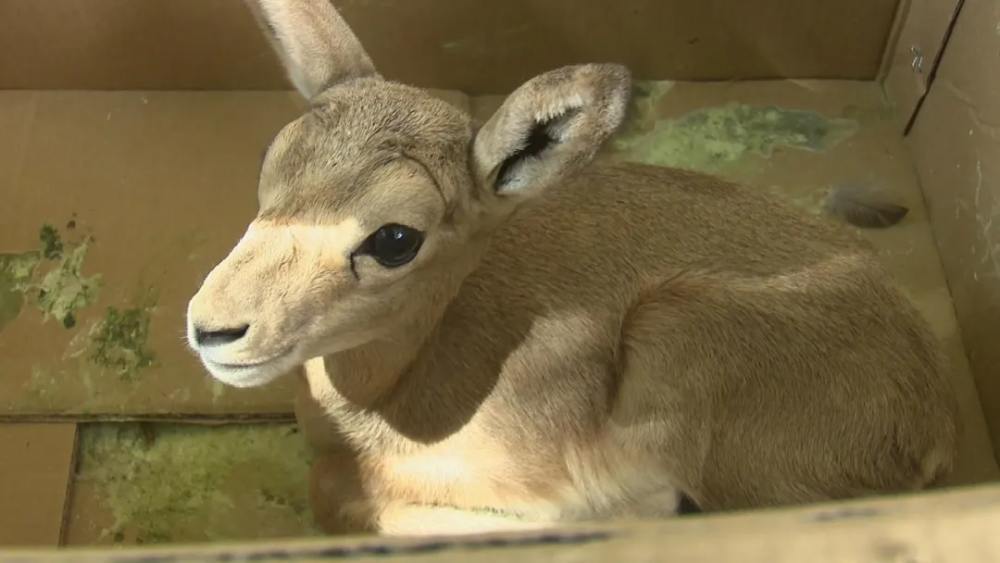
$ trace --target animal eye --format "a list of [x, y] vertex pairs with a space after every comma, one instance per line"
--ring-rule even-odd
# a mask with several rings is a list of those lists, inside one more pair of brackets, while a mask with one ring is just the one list
[[405, 265], [415, 258], [424, 240], [423, 233], [415, 229], [400, 224], [388, 224], [382, 226], [369, 237], [363, 244], [361, 248], [362, 253], [370, 255], [381, 265], [387, 268], [395, 268]]

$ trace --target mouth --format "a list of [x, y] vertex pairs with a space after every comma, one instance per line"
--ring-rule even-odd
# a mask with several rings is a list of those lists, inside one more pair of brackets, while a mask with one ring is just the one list
[[205, 360], [214, 366], [226, 370], [235, 371], [251, 369], [256, 369], [267, 365], [284, 357], [288, 353], [283, 353], [269, 359], [254, 362], [238, 363], [222, 363], [214, 362], [210, 360]]
[[249, 362], [233, 363], [216, 362], [204, 355], [200, 356], [202, 363], [214, 378], [228, 385], [239, 388], [258, 387], [269, 383], [282, 375], [292, 368], [294, 363], [293, 350], [291, 348], [267, 359]]

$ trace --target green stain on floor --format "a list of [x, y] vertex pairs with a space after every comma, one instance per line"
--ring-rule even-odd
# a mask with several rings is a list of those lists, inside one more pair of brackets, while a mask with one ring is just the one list
[[646, 134], [655, 124], [655, 118], [656, 106], [660, 99], [674, 87], [674, 81], [634, 81], [632, 94], [625, 121], [619, 133], [619, 138]]
[[787, 109], [776, 106], [752, 106], [734, 102], [721, 106], [702, 108], [673, 119], [654, 119], [658, 100], [669, 91], [671, 83], [639, 84], [633, 100], [628, 121], [613, 143], [613, 150], [620, 159], [648, 164], [697, 170], [712, 173], [723, 173], [749, 155], [770, 158], [775, 148], [780, 146], [811, 151], [824, 151], [855, 134], [860, 126], [857, 120], [846, 118], [829, 118], [815, 112]]
[[310, 457], [305, 442], [291, 424], [205, 426], [143, 424], [139, 423], [115, 424], [108, 423], [82, 426], [78, 482], [89, 486], [114, 521], [102, 531], [102, 536], [137, 543], [204, 541], [319, 535], [307, 506], [307, 485]]

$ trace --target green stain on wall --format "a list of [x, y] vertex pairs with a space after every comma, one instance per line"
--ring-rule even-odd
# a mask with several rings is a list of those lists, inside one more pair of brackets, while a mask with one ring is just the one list
[[0, 329], [20, 315], [26, 301], [43, 313], [44, 319], [55, 318], [66, 329], [74, 328], [77, 322], [76, 311], [90, 305], [96, 300], [101, 279], [101, 275], [85, 276], [82, 272], [84, 259], [92, 239], [88, 236], [77, 242], [64, 241], [56, 228], [45, 223], [39, 230], [39, 250], [15, 254], [0, 254]]
[[7, 324], [17, 318], [22, 310], [25, 302], [25, 294], [40, 260], [39, 253], [34, 251], [18, 254], [0, 254], [0, 331]]
[[154, 354], [147, 346], [149, 331], [151, 307], [133, 307], [127, 308], [107, 307], [105, 314], [92, 335], [90, 359], [97, 366], [113, 370], [122, 380], [131, 381], [137, 380], [141, 369], [151, 366], [155, 358]]
[[77, 322], [76, 314], [78, 310], [90, 305], [96, 300], [101, 281], [100, 274], [85, 276], [82, 272], [83, 264], [89, 245], [94, 241], [90, 236], [74, 242], [64, 241], [55, 227], [46, 224], [42, 226], [39, 233], [40, 249], [38, 253], [45, 263], [51, 265], [39, 280], [25, 285], [21, 289], [33, 298], [33, 305], [43, 313], [45, 319], [55, 318], [67, 329], [75, 328]]
[[64, 247], [59, 233], [53, 226], [46, 224], [41, 227], [39, 235], [42, 247], [42, 255], [44, 259], [52, 261], [57, 260], [61, 258]]
[[34, 304], [48, 318], [56, 318], [67, 330], [76, 326], [76, 311], [92, 304], [96, 300], [101, 278], [99, 274], [87, 277], [82, 274], [83, 261], [88, 248], [89, 240], [85, 240], [61, 256], [58, 261], [42, 278], [34, 287], [37, 291]]

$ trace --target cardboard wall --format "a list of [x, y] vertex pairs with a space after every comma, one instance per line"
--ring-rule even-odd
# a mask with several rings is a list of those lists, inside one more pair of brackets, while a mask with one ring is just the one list
[[[463, 89], [473, 93], [507, 91], [530, 75], [565, 63], [608, 57], [631, 65], [640, 77], [690, 79], [801, 77], [874, 78], [896, 9], [896, 0], [758, 0], [754, 2], [623, 0], [618, 4], [565, 0], [480, 3], [459, 0], [336, 0], [387, 76], [421, 85]], [[229, 137], [264, 141], [295, 106], [281, 91], [234, 95], [241, 103], [214, 104], [219, 92], [197, 99], [172, 93], [125, 92], [111, 96], [49, 92], [5, 92], [1, 97], [0, 130], [10, 133], [0, 144], [0, 190], [35, 190], [42, 198], [53, 184], [80, 188], [45, 212], [75, 229], [87, 226], [87, 216], [110, 212], [93, 203], [97, 185], [108, 199], [129, 204], [138, 189], [168, 194], [127, 217], [116, 217], [105, 236], [137, 246], [159, 241], [155, 222], [183, 216], [189, 225], [218, 219], [195, 208], [206, 193], [219, 197], [222, 182], [251, 184], [255, 169], [227, 164], [253, 160], [244, 153], [259, 145], [226, 146]], [[267, 559], [351, 557], [358, 560], [436, 556], [438, 560], [499, 560], [519, 555], [527, 561], [634, 559], [801, 561], [823, 552], [828, 560], [985, 560], [999, 549], [1000, 489], [993, 487], [944, 495], [727, 517], [603, 527], [596, 534], [555, 533], [541, 540], [501, 541], [355, 541], [160, 550], [152, 554], [84, 552], [83, 558], [135, 560], [158, 555], [162, 560]], [[915, 36], [925, 58], [942, 53], [939, 80], [927, 96], [910, 138], [967, 347], [996, 444], [1000, 450], [1000, 350], [993, 342], [1000, 326], [1000, 235], [992, 221], [1000, 215], [1000, 104], [992, 103], [999, 88], [1000, 0], [967, 0], [953, 40], [943, 49], [949, 19], [960, 0], [914, 0], [907, 7], [921, 18], [909, 19], [894, 53], [888, 88], [898, 93], [904, 115], [913, 113], [927, 92], [926, 74], [907, 74], [909, 47]], [[287, 90], [288, 84], [239, 0], [0, 0], [0, 89], [158, 89]], [[0, 542], [56, 546], [63, 531], [62, 519], [75, 452], [76, 425], [0, 424]], [[43, 207], [29, 201], [1, 216], [26, 246], [36, 243], [32, 214]], [[157, 158], [163, 146], [183, 155], [186, 167], [209, 170], [193, 182], [177, 181], [182, 173]], [[88, 414], [71, 396], [42, 393], [52, 409]], [[225, 411], [208, 380], [197, 408]], [[166, 264], [208, 260], [201, 250], [167, 255]], [[142, 410], [128, 394], [111, 394], [105, 403]], [[139, 130], [158, 132], [156, 145], [134, 143]], [[125, 253], [96, 255], [96, 265], [118, 263]], [[57, 347], [68, 342], [46, 343], [47, 356], [70, 361]], [[52, 167], [47, 155], [72, 154], [66, 167]], [[174, 287], [163, 299], [175, 306], [186, 295]], [[148, 389], [176, 387], [168, 372]], [[25, 345], [25, 341], [0, 340], [0, 352]], [[152, 253], [137, 258], [162, 265], [164, 255]], [[205, 379], [191, 358], [184, 356], [189, 372]], [[119, 166], [96, 170], [93, 164], [103, 159]], [[110, 286], [116, 300], [130, 288]], [[253, 204], [219, 199], [216, 206]], [[71, 117], [76, 127], [60, 127]], [[212, 241], [221, 249], [232, 241]]]
[[955, 18], [964, 0], [906, 0], [900, 11], [901, 27], [896, 38], [888, 47], [886, 62], [889, 66], [884, 82], [886, 92], [895, 105], [897, 118], [901, 130], [906, 130], [916, 116], [918, 108], [924, 99], [935, 75]]
[[[334, 0], [382, 70], [389, 77], [426, 87], [462, 90], [469, 94], [506, 92], [533, 74], [569, 63], [608, 59], [629, 64], [639, 78], [687, 80], [790, 77], [866, 79], [875, 78], [899, 0], [756, 0], [752, 2], [635, 0], [602, 1], [570, 0], [479, 2], [464, 0]], [[284, 89], [288, 86], [273, 56], [240, 0], [0, 0], [0, 89]]]
[[909, 139], [961, 329], [967, 353], [996, 450], [1000, 450], [1000, 347], [996, 344], [1000, 330], [1000, 97], [1000, 67], [997, 56], [1000, 51], [1000, 0], [966, 0], [943, 53], [936, 77], [916, 118]]
[[[186, 304], [206, 274], [228, 253], [256, 212], [256, 188], [262, 151], [281, 127], [301, 111], [299, 94], [283, 90], [264, 92], [134, 92], [0, 91], [0, 420], [91, 420], [122, 416], [185, 421], [219, 419], [289, 420], [295, 379], [290, 376], [264, 389], [244, 390], [228, 387], [209, 377], [183, 340]], [[442, 98], [467, 109], [466, 96], [437, 92]]]
[[159, 563], [252, 561], [256, 562], [349, 560], [353, 563], [410, 562], [461, 563], [551, 562], [602, 563], [609, 561], [675, 561], [687, 563], [800, 563], [807, 560], [834, 563], [880, 562], [911, 563], [936, 562], [995, 563], [1000, 547], [1000, 486], [992, 485], [896, 499], [880, 499], [719, 516], [570, 526], [558, 531], [541, 531], [449, 538], [336, 537], [323, 539], [93, 550], [81, 549], [70, 552], [28, 551], [13, 554], [14, 560], [35, 563], [62, 561], [116, 563]]

